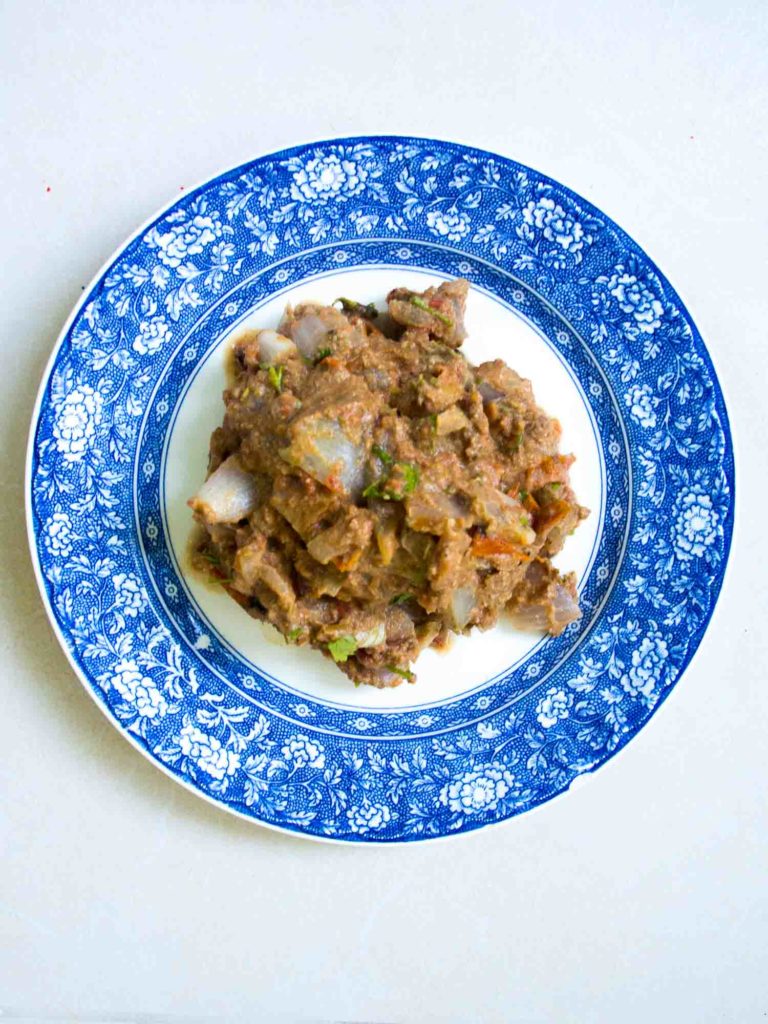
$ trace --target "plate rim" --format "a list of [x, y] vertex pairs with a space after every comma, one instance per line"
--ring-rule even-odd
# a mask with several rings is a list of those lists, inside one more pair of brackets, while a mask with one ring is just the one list
[[45, 612], [57, 641], [78, 680], [113, 728], [153, 765], [185, 789], [217, 808], [257, 826], [308, 841], [359, 847], [406, 846], [474, 834], [495, 826], [503, 826], [553, 803], [577, 786], [583, 785], [630, 745], [629, 741], [620, 744], [596, 765], [577, 774], [568, 785], [552, 795], [528, 804], [522, 811], [456, 831], [387, 838], [378, 836], [375, 832], [353, 838], [338, 837], [280, 825], [246, 813], [233, 804], [206, 792], [156, 758], [117, 720], [106, 703], [99, 700], [95, 689], [73, 656], [48, 599], [39, 556], [32, 498], [35, 437], [51, 373], [71, 328], [106, 273], [130, 245], [183, 200], [187, 200], [225, 176], [232, 178], [260, 160], [286, 160], [293, 154], [317, 148], [381, 142], [393, 142], [430, 144], [455, 151], [468, 150], [479, 156], [508, 161], [603, 217], [614, 232], [641, 253], [650, 268], [663, 282], [698, 339], [699, 355], [708, 366], [720, 394], [721, 427], [730, 452], [729, 513], [723, 523], [723, 554], [721, 567], [711, 586], [712, 604], [695, 649], [684, 656], [673, 684], [663, 691], [658, 701], [629, 739], [640, 733], [666, 703], [699, 652], [712, 625], [729, 575], [731, 553], [740, 518], [737, 483], [738, 448], [728, 409], [727, 395], [715, 360], [684, 300], [653, 258], [608, 212], [560, 181], [514, 158], [467, 142], [420, 135], [392, 133], [360, 134], [308, 140], [257, 154], [233, 166], [225, 166], [185, 189], [183, 196], [174, 195], [153, 212], [111, 252], [93, 274], [60, 329], [43, 369], [31, 412], [25, 452], [24, 493], [26, 532], [34, 575]]

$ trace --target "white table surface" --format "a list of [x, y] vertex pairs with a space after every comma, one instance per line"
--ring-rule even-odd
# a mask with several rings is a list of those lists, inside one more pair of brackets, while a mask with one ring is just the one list
[[[50, 2], [7, 0], [0, 7], [4, 94], [0, 373], [2, 600], [0, 643], [2, 786], [0, 901], [0, 1005], [7, 1018], [100, 1020], [233, 1019], [255, 1021], [751, 1022], [768, 1017], [768, 789], [765, 565], [759, 567], [765, 516], [768, 251], [766, 123], [768, 27], [765, 3], [679, 2], [425, 2]], [[40, 375], [64, 318], [102, 262], [140, 222], [181, 189], [231, 165], [294, 142], [357, 132], [415, 133], [462, 140], [512, 156], [571, 186], [613, 217], [652, 255], [679, 291], [707, 341], [726, 393], [737, 442], [739, 523], [725, 588], [700, 652], [662, 710], [624, 752], [573, 793], [509, 824], [444, 842], [400, 848], [345, 848], [284, 837], [227, 815], [174, 784], [122, 740], [79, 685], [52, 635], [32, 578], [24, 535], [22, 475], [26, 430]]]

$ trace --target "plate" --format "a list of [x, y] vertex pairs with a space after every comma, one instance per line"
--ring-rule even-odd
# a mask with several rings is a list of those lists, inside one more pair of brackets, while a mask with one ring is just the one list
[[[42, 382], [31, 430], [27, 467], [28, 525], [36, 575], [53, 627], [83, 685], [126, 737], [172, 777], [226, 809], [266, 825], [317, 838], [352, 842], [405, 842], [461, 833], [515, 816], [556, 796], [622, 749], [667, 698], [701, 641], [721, 587], [733, 525], [734, 465], [726, 408], [709, 355], [687, 310], [657, 267], [611, 219], [567, 188], [511, 159], [459, 145], [420, 138], [360, 137], [301, 145], [225, 172], [176, 201], [131, 237], [89, 287], [62, 332]], [[424, 652], [416, 685], [389, 690], [355, 687], [314, 651], [287, 647], [275, 632], [249, 619], [226, 595], [197, 581], [185, 569], [191, 516], [185, 502], [204, 479], [209, 433], [221, 420], [226, 348], [245, 324], [273, 325], [285, 303], [312, 297], [328, 303], [342, 293], [370, 301], [400, 284], [420, 289], [456, 275], [471, 281], [466, 352], [472, 361], [500, 357], [532, 380], [539, 403], [562, 419], [564, 451], [575, 451], [574, 488], [593, 513], [559, 555], [558, 565], [577, 570], [583, 618], [555, 639], [520, 633], [507, 626], [455, 640], [449, 653]]]

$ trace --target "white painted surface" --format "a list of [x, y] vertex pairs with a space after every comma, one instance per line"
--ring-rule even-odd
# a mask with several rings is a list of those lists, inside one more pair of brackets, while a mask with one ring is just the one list
[[[2, 276], [0, 457], [7, 498], [0, 510], [1, 585], [0, 1004], [8, 1017], [96, 1020], [179, 1019], [556, 1022], [762, 1021], [768, 1011], [767, 761], [766, 588], [753, 539], [764, 534], [766, 341], [766, 133], [768, 17], [764, 3], [677, 2], [423, 3], [109, 2], [8, 0], [0, 6], [0, 43], [5, 74], [2, 215], [6, 252]], [[719, 369], [737, 439], [738, 532], [722, 600], [698, 656], [659, 715], [619, 757], [566, 797], [504, 826], [443, 843], [398, 849], [356, 849], [301, 842], [237, 821], [173, 784], [122, 740], [84, 693], [54, 641], [34, 586], [23, 537], [22, 486], [23, 443], [36, 386], [54, 338], [82, 287], [125, 235], [176, 192], [222, 168], [294, 142], [356, 132], [408, 132], [458, 139], [509, 155], [569, 185], [611, 215], [652, 255], [689, 305]]]

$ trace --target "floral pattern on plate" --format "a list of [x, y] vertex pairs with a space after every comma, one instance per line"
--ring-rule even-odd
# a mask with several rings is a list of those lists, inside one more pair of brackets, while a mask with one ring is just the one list
[[[181, 199], [127, 243], [85, 296], [62, 336], [43, 385], [30, 447], [30, 533], [43, 593], [61, 639], [86, 686], [135, 744], [176, 778], [239, 814], [303, 834], [357, 842], [410, 840], [465, 831], [518, 814], [564, 791], [576, 777], [597, 767], [630, 740], [669, 692], [698, 646], [720, 590], [733, 524], [733, 454], [722, 395], [703, 341], [677, 296], [652, 262], [611, 220], [556, 182], [507, 159], [465, 147], [422, 139], [377, 137], [304, 145], [228, 172]], [[467, 274], [520, 308], [539, 308], [548, 341], [574, 366], [598, 424], [606, 469], [603, 539], [585, 588], [588, 624], [544, 645], [515, 675], [465, 699], [416, 711], [397, 723], [400, 739], [381, 734], [381, 715], [353, 713], [333, 724], [321, 705], [271, 685], [241, 664], [235, 686], [210, 667], [217, 643], [185, 602], [182, 583], [163, 561], [160, 451], [145, 440], [165, 433], [183, 379], [205, 355], [201, 324], [214, 336], [256, 302], [300, 279], [312, 260], [329, 270], [376, 261]]]

